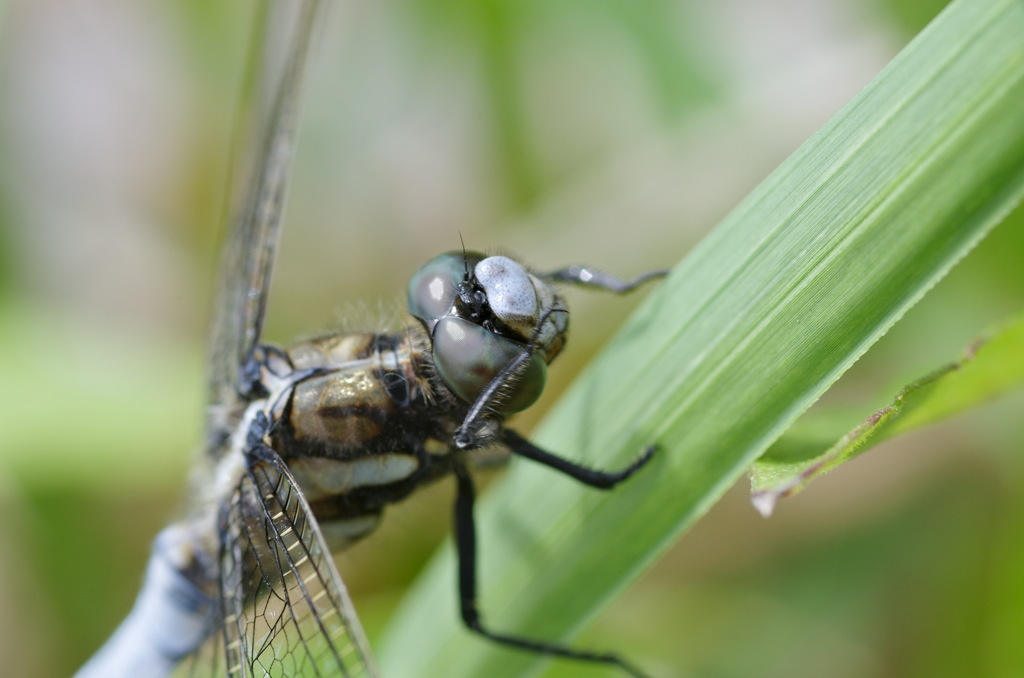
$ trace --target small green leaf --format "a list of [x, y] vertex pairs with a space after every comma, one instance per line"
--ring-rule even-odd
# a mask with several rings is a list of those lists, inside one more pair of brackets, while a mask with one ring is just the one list
[[878, 410], [821, 454], [821, 447], [807, 431], [798, 431], [792, 439], [788, 433], [762, 456], [751, 468], [752, 504], [765, 516], [771, 515], [779, 499], [798, 493], [811, 481], [890, 438], [956, 414], [981, 404], [1012, 389], [1024, 387], [1024, 314], [1020, 314], [972, 344], [962, 357], [909, 384], [900, 391], [890, 404]]

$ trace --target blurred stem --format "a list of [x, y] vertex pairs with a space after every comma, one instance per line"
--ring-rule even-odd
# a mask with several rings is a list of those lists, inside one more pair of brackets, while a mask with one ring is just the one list
[[497, 144], [495, 151], [498, 156], [497, 163], [505, 172], [505, 184], [511, 191], [509, 198], [513, 208], [519, 210], [526, 209], [536, 202], [541, 191], [538, 163], [532, 152], [524, 111], [524, 105], [515, 60], [515, 43], [512, 12], [506, 7], [503, 0], [486, 0], [480, 4], [484, 87], [488, 93]]

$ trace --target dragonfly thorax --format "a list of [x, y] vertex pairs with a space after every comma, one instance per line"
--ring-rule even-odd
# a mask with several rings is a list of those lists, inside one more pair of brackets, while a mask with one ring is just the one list
[[417, 327], [414, 332], [396, 335], [367, 333], [330, 335], [298, 342], [286, 348], [293, 374], [301, 376], [282, 394], [277, 421], [270, 434], [271, 443], [292, 471], [333, 549], [337, 551], [372, 531], [386, 505], [401, 500], [417, 488], [449, 473], [449, 441], [460, 420], [451, 401], [435, 396], [424, 365], [428, 359]]

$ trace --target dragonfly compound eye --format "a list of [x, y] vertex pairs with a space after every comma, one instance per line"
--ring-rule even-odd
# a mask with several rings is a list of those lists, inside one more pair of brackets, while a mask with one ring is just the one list
[[522, 341], [529, 341], [540, 315], [539, 301], [533, 278], [522, 265], [504, 256], [491, 256], [481, 261], [475, 266], [474, 273], [479, 285], [485, 292], [490, 311], [500, 323]]
[[483, 254], [475, 252], [447, 252], [432, 259], [419, 268], [411, 278], [407, 290], [407, 306], [410, 313], [424, 323], [428, 331], [432, 331], [438, 320], [452, 312], [459, 286], [463, 282], [467, 272], [471, 272], [478, 262], [485, 258]]
[[[438, 374], [458, 398], [468, 403], [474, 402], [488, 384], [501, 370], [527, 350], [525, 346], [462, 318], [451, 316], [438, 320], [433, 333], [433, 359]], [[536, 352], [527, 362], [523, 372], [510, 385], [511, 389], [497, 403], [498, 410], [504, 414], [510, 414], [529, 407], [540, 395], [545, 385], [547, 368], [542, 355]]]
[[484, 291], [491, 320], [491, 328], [498, 333], [526, 344], [534, 341], [537, 352], [543, 355], [545, 362], [550, 362], [564, 344], [568, 321], [563, 302], [551, 282], [531, 273], [519, 263], [505, 256], [491, 256], [480, 261], [474, 268], [474, 279], [478, 287]]

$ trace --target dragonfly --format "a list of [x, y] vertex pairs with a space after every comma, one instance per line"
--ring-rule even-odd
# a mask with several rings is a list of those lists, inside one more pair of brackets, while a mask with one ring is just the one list
[[530, 406], [542, 392], [548, 364], [561, 352], [567, 337], [568, 311], [558, 285], [567, 284], [625, 293], [665, 273], [657, 270], [627, 281], [578, 264], [550, 272], [534, 272], [511, 257], [455, 249], [433, 258], [412, 275], [406, 292], [411, 324], [400, 333], [328, 334], [281, 348], [261, 340], [296, 140], [303, 77], [315, 28], [321, 21], [324, 1], [293, 2], [276, 64], [273, 51], [264, 56], [267, 109], [256, 128], [250, 173], [233, 219], [223, 257], [211, 335], [206, 432], [186, 515], [160, 532], [153, 545], [142, 589], [131, 612], [111, 638], [77, 674], [78, 678], [130, 676], [314, 676], [375, 677], [381, 674], [332, 555], [368, 535], [378, 525], [384, 508], [432, 481], [453, 475], [456, 482], [454, 521], [458, 553], [459, 611], [468, 629], [505, 646], [586, 662], [615, 665], [634, 676], [642, 673], [616, 653], [583, 651], [543, 640], [494, 631], [484, 621], [477, 604], [474, 464], [496, 449], [540, 463], [595, 488], [610, 489], [639, 471], [656, 451], [650, 446], [623, 470], [597, 471], [545, 451], [504, 425], [507, 417]]

